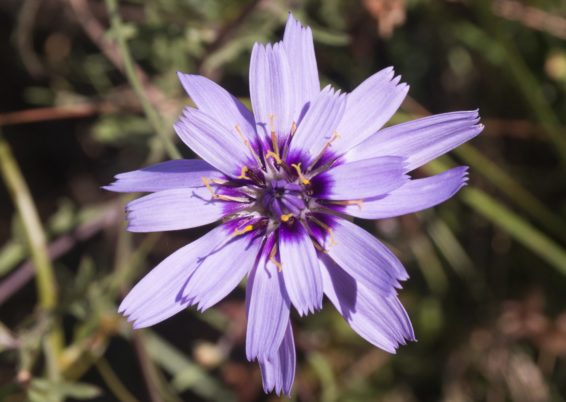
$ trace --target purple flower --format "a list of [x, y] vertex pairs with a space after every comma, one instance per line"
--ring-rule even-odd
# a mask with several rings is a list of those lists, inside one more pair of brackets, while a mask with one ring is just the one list
[[432, 207], [453, 196], [466, 182], [467, 167], [457, 167], [431, 177], [412, 180], [408, 173], [481, 133], [477, 110], [437, 115], [382, 129], [403, 101], [408, 90], [390, 67], [376, 73], [347, 95], [330, 87], [320, 88], [311, 30], [303, 27], [289, 14], [283, 41], [272, 45], [255, 45], [251, 55], [250, 92], [253, 113], [221, 87], [204, 77], [179, 73], [181, 82], [198, 109], [187, 107], [175, 125], [178, 136], [204, 160], [174, 160], [119, 175], [107, 189], [118, 192], [151, 192], [127, 205], [128, 229], [133, 232], [149, 232], [192, 228], [221, 220], [221, 224], [201, 238], [173, 253], [141, 280], [126, 297], [119, 309], [138, 329], [153, 325], [194, 304], [202, 312], [228, 295], [246, 276], [247, 329], [246, 350], [248, 359], [260, 362], [265, 392], [290, 393], [295, 373], [295, 350], [290, 318], [291, 305], [303, 316], [320, 309], [325, 294], [351, 327], [368, 342], [393, 354], [399, 345], [415, 339], [411, 323], [396, 294], [408, 275], [398, 258], [373, 236], [346, 219], [346, 215], [368, 219], [389, 218]]

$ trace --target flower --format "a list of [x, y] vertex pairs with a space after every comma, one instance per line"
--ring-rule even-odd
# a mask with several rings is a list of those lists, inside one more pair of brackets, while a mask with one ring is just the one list
[[290, 393], [295, 373], [295, 350], [290, 318], [291, 305], [303, 316], [321, 309], [325, 294], [351, 327], [370, 343], [393, 354], [399, 345], [415, 339], [411, 323], [396, 294], [408, 274], [397, 257], [372, 235], [346, 219], [346, 215], [367, 219], [389, 218], [429, 208], [453, 196], [467, 181], [467, 167], [457, 167], [428, 178], [412, 179], [408, 173], [482, 132], [477, 111], [445, 113], [382, 129], [401, 104], [409, 89], [389, 67], [376, 73], [348, 94], [320, 87], [311, 31], [289, 16], [282, 41], [273, 45], [254, 44], [250, 69], [250, 94], [253, 113], [220, 86], [201, 76], [178, 73], [180, 81], [198, 108], [187, 107], [174, 126], [178, 135], [202, 160], [174, 160], [115, 176], [117, 180], [105, 189], [118, 192], [151, 192], [127, 205], [128, 231], [149, 232], [192, 228], [221, 220], [221, 224], [206, 235], [174, 252], [141, 280], [118, 307], [137, 329], [153, 325], [194, 304], [202, 312], [224, 298], [247, 276], [247, 320], [246, 353], [249, 360], [259, 360], [265, 392]]

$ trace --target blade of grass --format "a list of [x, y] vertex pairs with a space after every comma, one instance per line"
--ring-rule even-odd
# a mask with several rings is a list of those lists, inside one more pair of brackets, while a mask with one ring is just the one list
[[[566, 251], [544, 233], [534, 227], [522, 217], [513, 212], [507, 207], [496, 200], [488, 194], [476, 188], [468, 187], [461, 191], [459, 196], [464, 202], [483, 215], [489, 220], [504, 230], [513, 238], [532, 251], [562, 273], [566, 275]], [[452, 163], [449, 158], [444, 157], [440, 160], [437, 160], [430, 163], [425, 167], [426, 171], [433, 174], [448, 169]]]
[[566, 232], [564, 229], [566, 224], [562, 218], [554, 213], [545, 205], [516, 181], [506, 172], [489, 159], [483, 155], [474, 147], [468, 144], [463, 144], [453, 152], [460, 157], [465, 163], [471, 166], [489, 180], [506, 194], [512, 200], [526, 212], [527, 212], [543, 226], [557, 236], [566, 242]]
[[535, 228], [522, 218], [484, 192], [476, 188], [467, 188], [462, 191], [461, 197], [464, 202], [471, 206], [490, 221], [504, 230], [516, 240], [528, 248], [560, 272], [566, 275], [566, 251], [550, 239], [542, 232]]
[[168, 131], [158, 113], [151, 103], [147, 95], [143, 85], [135, 69], [135, 66], [126, 39], [123, 34], [124, 28], [119, 12], [116, 0], [105, 0], [110, 17], [112, 31], [123, 60], [124, 72], [134, 91], [139, 99], [145, 114], [149, 122], [160, 137], [166, 151], [171, 159], [177, 159], [181, 157], [180, 153], [174, 144]]
[[95, 361], [95, 366], [98, 371], [106, 384], [117, 399], [121, 402], [138, 402], [138, 398], [137, 400], [124, 385], [121, 381], [105, 358], [101, 358]]
[[474, 49], [491, 63], [500, 67], [512, 78], [516, 87], [522, 94], [525, 101], [545, 131], [549, 139], [553, 142], [564, 164], [566, 161], [566, 137], [557, 116], [552, 109], [545, 97], [538, 81], [531, 72], [509, 35], [502, 30], [501, 25], [492, 15], [489, 2], [482, 1], [475, 4], [478, 15], [484, 27], [490, 27], [492, 31], [491, 35], [473, 24], [460, 22], [454, 31], [454, 35], [470, 48]]
[[[45, 233], [32, 197], [26, 182], [17, 162], [14, 157], [8, 143], [0, 131], [0, 171], [18, 214], [23, 224], [25, 236], [36, 272], [36, 284], [40, 307], [45, 313], [51, 316], [57, 305], [57, 284], [50, 258], [48, 254]], [[53, 325], [45, 340], [45, 346], [48, 372], [50, 379], [55, 380], [59, 379], [59, 365], [57, 360], [63, 348], [63, 332], [53, 320]]]
[[172, 383], [178, 392], [182, 392], [188, 389], [200, 396], [213, 400], [231, 401], [235, 400], [234, 396], [202, 368], [166, 341], [151, 331], [144, 331], [146, 346], [150, 357], [166, 371], [173, 376]]

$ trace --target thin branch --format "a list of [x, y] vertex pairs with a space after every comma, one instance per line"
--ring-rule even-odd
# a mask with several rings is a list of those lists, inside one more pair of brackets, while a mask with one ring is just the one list
[[151, 103], [145, 91], [145, 89], [136, 70], [126, 39], [123, 34], [123, 27], [117, 4], [117, 0], [105, 0], [109, 11], [111, 21], [111, 25], [123, 63], [125, 74], [138, 97], [143, 108], [144, 112], [150, 123], [159, 135], [170, 158], [177, 159], [182, 157], [173, 142], [170, 135], [157, 111]]
[[[48, 254], [44, 230], [39, 217], [36, 207], [25, 180], [7, 142], [5, 140], [0, 131], [0, 172], [20, 218], [23, 224], [25, 237], [35, 266], [37, 290], [41, 309], [48, 314], [52, 314], [57, 305], [57, 294], [58, 288], [51, 261]], [[63, 340], [62, 333], [57, 326], [53, 326], [46, 340], [46, 345], [48, 353], [48, 367], [51, 379], [56, 379], [60, 376], [57, 359], [63, 348]]]
[[[121, 211], [118, 203], [113, 203], [105, 207], [102, 213], [90, 221], [78, 226], [73, 232], [60, 236], [49, 244], [47, 248], [47, 254], [51, 260], [57, 259], [72, 249], [78, 242], [87, 240], [104, 228], [115, 224], [117, 216]], [[0, 283], [0, 306], [33, 278], [36, 272], [33, 260], [29, 260], [24, 263], [9, 276]]]
[[[207, 51], [207, 55], [212, 53], [223, 46], [227, 39], [231, 38], [233, 34], [242, 24], [261, 2], [261, 0], [253, 0], [243, 7], [238, 15], [232, 20], [222, 26], [213, 42], [209, 45]], [[197, 71], [200, 71], [204, 61], [206, 60], [206, 57], [200, 60], [197, 65]]]
[[138, 399], [134, 397], [121, 381], [105, 358], [101, 358], [96, 360], [94, 364], [104, 381], [117, 399], [121, 402], [138, 402]]
[[158, 375], [156, 371], [156, 368], [150, 359], [147, 353], [144, 340], [141, 331], [134, 331], [132, 337], [133, 342], [145, 382], [147, 386], [151, 402], [164, 402], [160, 395]]
[[0, 114], [0, 127], [4, 126], [25, 124], [46, 121], [88, 117], [99, 114], [114, 112], [117, 108], [105, 103], [100, 104], [87, 104], [67, 106], [59, 106], [36, 108]]
[[513, 0], [498, 0], [493, 3], [493, 8], [494, 14], [506, 19], [519, 22], [528, 27], [539, 31], [547, 33], [561, 39], [566, 40], [566, 18], [551, 13], [532, 6], [524, 5], [517, 1]]

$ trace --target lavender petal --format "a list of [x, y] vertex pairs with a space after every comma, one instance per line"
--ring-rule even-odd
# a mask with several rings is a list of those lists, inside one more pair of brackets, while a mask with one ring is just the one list
[[467, 166], [461, 166], [427, 178], [412, 180], [402, 186], [383, 196], [363, 200], [362, 206], [354, 205], [349, 205], [345, 206], [342, 212], [356, 217], [368, 219], [381, 219], [394, 217], [416, 212], [433, 207], [445, 201], [450, 198], [460, 190], [467, 183]]
[[186, 281], [197, 267], [197, 260], [208, 254], [212, 249], [225, 240], [228, 233], [225, 227], [221, 226], [214, 229], [198, 239], [174, 252], [159, 264], [139, 281], [123, 300], [119, 307], [119, 312], [128, 317], [128, 321], [136, 321], [134, 327], [139, 328], [150, 326], [164, 320], [191, 305], [190, 300], [177, 300], [177, 295]]
[[262, 377], [264, 392], [269, 393], [273, 391], [279, 396], [283, 391], [289, 398], [295, 376], [296, 362], [296, 356], [294, 340], [292, 330], [291, 323], [289, 322], [282, 342], [277, 353], [268, 358], [259, 360]]
[[405, 280], [409, 277], [404, 267], [394, 254], [372, 235], [356, 225], [344, 219], [336, 218], [332, 226], [333, 232], [333, 237], [327, 236], [325, 247], [329, 256], [350, 275], [357, 281], [367, 287], [374, 293], [378, 293], [382, 295], [396, 295], [396, 289], [400, 287], [399, 281]]
[[170, 189], [200, 187], [204, 186], [202, 177], [221, 179], [224, 175], [206, 162], [198, 159], [182, 159], [168, 161], [153, 165], [134, 171], [119, 174], [115, 176], [116, 181], [103, 188], [109, 191], [120, 192], [155, 192]]
[[313, 180], [313, 184], [320, 180], [326, 184], [322, 186], [323, 190], [316, 196], [320, 198], [334, 200], [352, 200], [379, 196], [390, 192], [401, 187], [408, 182], [409, 178], [405, 173], [404, 160], [402, 157], [390, 156], [383, 156], [339, 165], [329, 170]]
[[301, 316], [315, 311], [321, 308], [323, 299], [322, 284], [317, 254], [311, 239], [305, 229], [299, 223], [295, 223], [293, 229], [288, 229], [283, 226], [279, 229], [279, 250], [282, 267], [282, 272], [288, 294], [291, 301]]
[[327, 256], [321, 256], [321, 269], [325, 294], [351, 327], [362, 337], [374, 345], [393, 354], [399, 346], [415, 339], [413, 328], [406, 312], [396, 295], [384, 296], [378, 293], [372, 293], [362, 284], [357, 282]]
[[271, 143], [270, 131], [272, 125], [280, 142], [284, 141], [290, 133], [293, 119], [293, 114], [297, 107], [289, 61], [282, 43], [264, 46], [256, 43], [253, 48], [251, 57], [249, 77], [250, 87], [250, 96], [255, 118], [258, 136], [267, 143]]
[[364, 159], [371, 157], [386, 155], [404, 156], [407, 160], [407, 171], [411, 171], [440, 156], [478, 135], [484, 128], [483, 124], [478, 124], [479, 120], [478, 110], [439, 114], [388, 127], [376, 133], [344, 155], [345, 161], [351, 161]]
[[[174, 125], [176, 132], [186, 145], [202, 158], [216, 168], [229, 176], [236, 177], [240, 175], [242, 167], [247, 166], [253, 166], [253, 157], [250, 151], [240, 137], [235, 128], [231, 130], [227, 129], [224, 125], [209, 115], [199, 110], [188, 107], [184, 109], [183, 114]], [[230, 155], [229, 159], [226, 155]]]
[[209, 250], [207, 254], [200, 258], [197, 262], [197, 267], [195, 271], [186, 282], [178, 295], [179, 300], [188, 300], [197, 305], [198, 310], [202, 312], [211, 307], [230, 293], [242, 280], [254, 266], [261, 244], [261, 238], [252, 232], [234, 237], [232, 234], [226, 234], [226, 241]]
[[346, 96], [328, 86], [310, 103], [312, 103], [298, 127], [294, 135], [290, 144], [290, 155], [302, 152], [307, 154], [308, 163], [316, 158], [327, 142], [331, 140], [332, 136], [341, 120], [346, 106]]
[[218, 220], [224, 216], [228, 204], [236, 204], [226, 201], [214, 200], [208, 189], [200, 187], [198, 188], [182, 188], [165, 190], [150, 194], [132, 201], [126, 205], [128, 225], [128, 230], [132, 232], [151, 232], [186, 229], [201, 226]]
[[294, 121], [299, 122], [301, 117], [309, 106], [309, 102], [316, 98], [320, 91], [320, 85], [312, 35], [311, 27], [304, 27], [289, 13], [284, 33], [283, 44], [290, 63], [292, 83], [295, 86], [296, 104], [299, 108], [293, 112]]
[[290, 306], [290, 301], [286, 291], [282, 276], [278, 269], [269, 259], [269, 254], [273, 245], [273, 235], [266, 243], [256, 267], [251, 271], [246, 288], [247, 310], [246, 355], [249, 361], [259, 358], [265, 358], [276, 353], [282, 341], [289, 322]]
[[178, 76], [184, 88], [199, 110], [207, 114], [223, 125], [228, 130], [232, 130], [238, 125], [243, 135], [253, 144], [255, 143], [257, 138], [255, 130], [255, 123], [253, 115], [241, 102], [222, 87], [205, 77], [197, 75], [185, 74], [178, 72]]
[[363, 141], [375, 133], [390, 119], [400, 106], [410, 88], [404, 83], [399, 84], [400, 77], [394, 78], [394, 70], [390, 67], [382, 70], [365, 80], [347, 96], [347, 103], [345, 112], [337, 131], [342, 137], [333, 144], [333, 151], [337, 154], [342, 154]]

